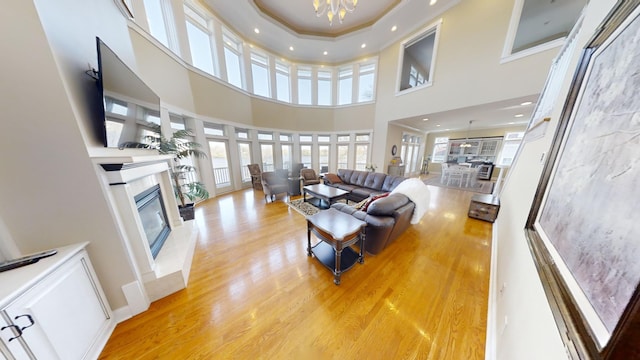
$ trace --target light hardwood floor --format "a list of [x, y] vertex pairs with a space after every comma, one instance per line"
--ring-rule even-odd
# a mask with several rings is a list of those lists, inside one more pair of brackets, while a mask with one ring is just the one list
[[377, 256], [365, 256], [365, 263], [343, 273], [341, 286], [334, 285], [332, 274], [315, 259], [306, 256], [306, 223], [304, 217], [287, 206], [282, 197], [266, 205], [262, 192], [249, 189], [207, 200], [196, 207], [196, 223], [200, 231], [188, 288], [153, 303], [149, 310], [118, 325], [99, 359], [426, 359], [484, 359], [484, 354], [492, 224], [466, 217], [472, 192], [429, 186], [431, 197], [429, 210], [420, 223], [413, 226]]

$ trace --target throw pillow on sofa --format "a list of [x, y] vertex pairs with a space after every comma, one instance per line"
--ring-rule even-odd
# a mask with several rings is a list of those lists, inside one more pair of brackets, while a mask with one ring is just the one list
[[357, 210], [362, 210], [362, 209], [370, 200], [370, 198], [365, 198], [365, 199], [351, 206]]
[[390, 193], [386, 193], [382, 194], [370, 197], [366, 200], [368, 200], [366, 204], [361, 208], [361, 210], [366, 212], [369, 206], [375, 201], [381, 198], [387, 197]]
[[330, 173], [324, 175], [324, 180], [331, 184], [343, 183], [342, 182], [342, 181], [338, 175]]

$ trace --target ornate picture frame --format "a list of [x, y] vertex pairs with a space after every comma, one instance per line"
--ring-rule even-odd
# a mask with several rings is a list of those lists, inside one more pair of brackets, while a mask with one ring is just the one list
[[634, 222], [633, 209], [638, 208], [635, 199], [640, 199], [640, 135], [640, 99], [636, 94], [640, 86], [640, 0], [619, 1], [584, 49], [572, 83], [526, 226], [527, 239], [551, 308], [569, 355], [576, 359], [592, 358], [599, 359], [634, 358], [640, 355], [640, 263], [640, 229]]
[[124, 15], [130, 19], [133, 19], [134, 17], [132, 0], [114, 0]]

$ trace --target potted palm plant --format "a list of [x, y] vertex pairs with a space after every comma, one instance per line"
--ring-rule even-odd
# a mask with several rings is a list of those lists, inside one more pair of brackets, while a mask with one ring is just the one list
[[[208, 198], [209, 194], [204, 184], [196, 180], [194, 175], [197, 171], [195, 166], [181, 164], [179, 160], [193, 156], [199, 158], [207, 158], [206, 153], [200, 150], [201, 145], [191, 140], [194, 135], [190, 130], [178, 130], [168, 139], [160, 135], [158, 136], [154, 135], [145, 137], [146, 143], [128, 143], [121, 145], [124, 147], [131, 147], [157, 149], [161, 155], [173, 155], [173, 161], [170, 171], [174, 187], [174, 193], [179, 203], [178, 205], [180, 214], [183, 220], [190, 220], [194, 219], [194, 204], [195, 200]], [[157, 130], [156, 134], [161, 133]]]
[[179, 210], [181, 215], [184, 220], [192, 220], [194, 217], [194, 201], [197, 199], [205, 199], [210, 196], [203, 183], [196, 181], [195, 174], [197, 170], [194, 166], [181, 164], [179, 160], [192, 156], [199, 158], [206, 158], [206, 154], [200, 149], [201, 145], [197, 142], [191, 141], [193, 134], [188, 130], [180, 130], [175, 132], [171, 138], [167, 139], [161, 136], [157, 145], [157, 148], [160, 154], [173, 155], [174, 159], [171, 173], [174, 183], [174, 192], [176, 197], [179, 201]]

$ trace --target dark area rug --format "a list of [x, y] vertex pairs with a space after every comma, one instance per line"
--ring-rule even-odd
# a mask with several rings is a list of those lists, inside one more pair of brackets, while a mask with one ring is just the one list
[[450, 185], [444, 184], [440, 182], [440, 176], [436, 176], [424, 180], [424, 183], [427, 185], [442, 187], [453, 189], [476, 192], [486, 194], [491, 194], [493, 190], [494, 182], [492, 181], [477, 180], [475, 186], [471, 186], [467, 187], [463, 186], [461, 187], [456, 183]]

